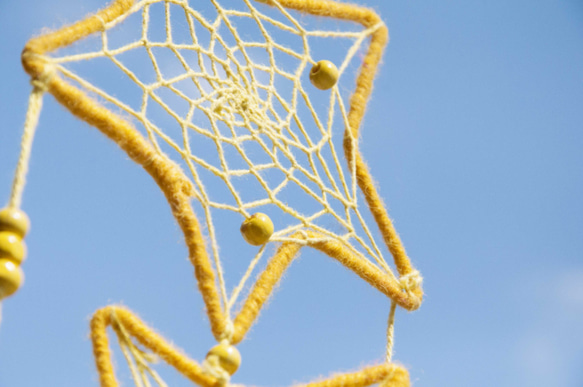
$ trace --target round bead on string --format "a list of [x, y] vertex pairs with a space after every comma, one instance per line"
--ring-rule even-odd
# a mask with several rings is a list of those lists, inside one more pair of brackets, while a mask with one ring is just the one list
[[327, 90], [331, 88], [336, 84], [338, 80], [339, 74], [337, 67], [331, 61], [323, 60], [316, 63], [312, 68], [309, 75], [311, 83], [317, 88], [321, 90]]
[[25, 244], [24, 243], [19, 235], [9, 231], [0, 231], [0, 259], [9, 259], [18, 265], [22, 263], [25, 258], [26, 252]]
[[0, 231], [10, 231], [18, 235], [22, 238], [26, 235], [29, 229], [29, 220], [27, 216], [23, 211], [13, 208], [5, 208], [0, 210]]
[[243, 222], [240, 230], [244, 239], [250, 244], [255, 246], [259, 246], [267, 243], [274, 231], [274, 226], [270, 218], [266, 215], [262, 213], [256, 213]]
[[6, 259], [0, 259], [0, 300], [4, 298], [8, 297], [15, 293], [21, 286], [23, 282], [24, 278], [23, 272], [13, 261]]
[[22, 240], [29, 230], [29, 220], [25, 213], [18, 209], [9, 207], [0, 210], [0, 300], [10, 296], [16, 292], [22, 285], [24, 276], [19, 265], [24, 261], [26, 253], [26, 246]]
[[206, 356], [207, 360], [211, 360], [210, 357], [216, 357], [221, 368], [231, 375], [235, 373], [239, 367], [241, 362], [241, 356], [237, 348], [231, 345], [226, 342], [222, 342], [210, 349]]

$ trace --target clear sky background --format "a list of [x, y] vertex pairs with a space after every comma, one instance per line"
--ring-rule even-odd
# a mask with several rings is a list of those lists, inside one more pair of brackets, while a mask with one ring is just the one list
[[[415, 386], [583, 386], [583, 105], [583, 4], [579, 1], [438, 1], [358, 0], [380, 12], [390, 29], [391, 39], [366, 118], [361, 147], [413, 261], [425, 276], [426, 301], [418, 312], [397, 314], [395, 359], [409, 368]], [[159, 190], [145, 173], [95, 130], [74, 119], [48, 95], [35, 144], [24, 208], [32, 218], [25, 288], [4, 304], [4, 319], [0, 332], [0, 386], [97, 386], [87, 323], [95, 308], [121, 302], [196, 359], [202, 360], [213, 341], [178, 229]], [[388, 300], [339, 265], [317, 254], [306, 253], [294, 264], [248, 339], [240, 345], [244, 364], [233, 381], [254, 385], [282, 386], [382, 361]], [[30, 88], [18, 58], [26, 40], [46, 27], [57, 28], [105, 5], [104, 0], [0, 1], [0, 201], [8, 198]], [[188, 382], [165, 370], [172, 386], [188, 386]]]

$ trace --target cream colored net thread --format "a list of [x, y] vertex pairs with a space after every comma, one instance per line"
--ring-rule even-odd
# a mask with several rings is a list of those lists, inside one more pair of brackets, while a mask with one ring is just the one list
[[[329, 107], [325, 123], [320, 119], [302, 83], [313, 64], [322, 58], [313, 58], [308, 40], [314, 37], [348, 39], [353, 42], [342, 63], [338, 63], [340, 78], [365, 41], [381, 25], [355, 32], [307, 30], [286, 10], [275, 1], [273, 5], [287, 22], [283, 22], [262, 13], [248, 0], [241, 0], [247, 6], [245, 11], [224, 9], [216, 0], [210, 0], [217, 13], [215, 20], [208, 20], [183, 0], [147, 0], [138, 2], [126, 15], [103, 25], [100, 51], [49, 58], [56, 70], [125, 112], [142, 123], [152, 143], [161, 154], [160, 140], [178, 153], [191, 171], [197, 197], [203, 207], [225, 312], [229, 323], [231, 310], [265, 250], [263, 245], [251, 261], [244, 275], [229, 297], [226, 289], [211, 209], [229, 210], [247, 217], [258, 207], [272, 204], [298, 221], [294, 224], [276, 230], [270, 241], [278, 242], [291, 241], [305, 245], [316, 240], [309, 240], [302, 230], [312, 230], [322, 235], [322, 240], [339, 240], [370, 265], [374, 264], [365, 257], [370, 256], [389, 275], [394, 277], [357, 206], [357, 187], [354, 166], [347, 177], [332, 141], [332, 130], [337, 112], [342, 119], [341, 130], [348, 126], [347, 110], [337, 85], [328, 93], [320, 92], [318, 96], [329, 96]], [[107, 57], [143, 91], [141, 107], [137, 110], [92, 84], [66, 67], [68, 63]], [[108, 48], [108, 32], [135, 12], [142, 12], [142, 38], [115, 49]], [[155, 82], [146, 84], [116, 57], [143, 46], [146, 50], [157, 77]], [[321, 205], [322, 210], [308, 215], [301, 214], [276, 196], [289, 184], [295, 184]], [[161, 106], [182, 128], [183, 144], [176, 142], [146, 115], [150, 99]], [[236, 202], [236, 206], [215, 201], [209, 197], [197, 168], [208, 170], [222, 180]], [[255, 177], [267, 194], [267, 198], [248, 202], [243, 200], [230, 179], [243, 176]], [[217, 148], [220, 164], [218, 168], [192, 152], [190, 140], [191, 131], [212, 140]], [[165, 4], [166, 40], [161, 42], [149, 41], [150, 5], [161, 2]], [[148, 373], [157, 380], [144, 366], [148, 360], [129, 345], [127, 339], [119, 339], [136, 381], [149, 386], [141, 374]], [[180, 75], [166, 79], [154, 53], [155, 48], [170, 49], [185, 71]], [[193, 44], [173, 42], [172, 16], [177, 5], [185, 15]], [[263, 42], [243, 40], [232, 21], [236, 18], [245, 18], [256, 23], [263, 36]], [[279, 43], [267, 32], [266, 24], [300, 37], [303, 45], [303, 52], [298, 52]], [[155, 91], [164, 86], [189, 104], [188, 112], [184, 117], [164, 101]], [[247, 141], [256, 142], [272, 161], [255, 165], [244, 149]], [[224, 151], [226, 145], [234, 147], [247, 164], [249, 169], [230, 169]], [[315, 223], [324, 215], [331, 215], [347, 231], [339, 235]], [[275, 51], [289, 55], [300, 62], [293, 73], [278, 66]], [[292, 100], [285, 100], [275, 86], [276, 76], [293, 82]], [[285, 180], [273, 189], [261, 173], [270, 169], [277, 169], [285, 174]], [[269, 66], [254, 63], [247, 51], [253, 48], [263, 48], [269, 55]], [[194, 100], [174, 85], [185, 80], [192, 80], [201, 97]], [[394, 314], [394, 302], [389, 316], [387, 360], [391, 357]], [[210, 32], [209, 47], [203, 47], [195, 33], [199, 25]], [[200, 127], [193, 118], [196, 111], [202, 111], [208, 119], [211, 128]], [[198, 56], [197, 70], [184, 57], [180, 50], [190, 50]], [[230, 45], [217, 31], [226, 28], [237, 43]], [[299, 117], [300, 100], [309, 108], [312, 117]], [[322, 137], [316, 141], [310, 136], [307, 124], [315, 126]], [[336, 211], [329, 203], [329, 198], [341, 203], [344, 212]], [[264, 84], [258, 78], [259, 71], [269, 75], [269, 84]], [[307, 163], [302, 164], [294, 154], [297, 150], [306, 156]], [[231, 138], [221, 133], [219, 123], [228, 126]], [[241, 135], [236, 133], [236, 128], [246, 128], [248, 133]], [[323, 150], [327, 145], [331, 155], [327, 161]], [[360, 226], [364, 236], [358, 235], [353, 222]], [[292, 165], [286, 168], [280, 160], [281, 156]], [[215, 49], [223, 51], [222, 57], [215, 53]], [[302, 238], [291, 238], [299, 232]], [[268, 96], [261, 99], [260, 91]], [[207, 91], [206, 84], [211, 85], [211, 91]], [[276, 106], [283, 107], [284, 115]], [[354, 240], [358, 248], [349, 241]]]
[[[310, 55], [307, 38], [311, 36], [351, 38], [355, 40], [339, 70], [343, 72], [364, 41], [376, 28], [358, 32], [307, 31], [283, 8], [277, 7], [294, 25], [295, 29], [258, 12], [250, 2], [245, 1], [249, 8], [249, 12], [223, 10], [216, 1], [211, 1], [220, 14], [214, 22], [209, 22], [183, 1], [166, 1], [166, 43], [148, 42], [147, 37], [149, 22], [149, 5], [159, 1], [142, 1], [134, 6], [135, 10], [143, 9], [143, 40], [109, 51], [107, 31], [122, 22], [123, 17], [104, 25], [102, 36], [103, 51], [51, 59], [60, 72], [122, 109], [143, 123], [153, 144], [161, 151], [158, 138], [163, 140], [181, 155], [191, 170], [199, 199], [204, 209], [220, 284], [224, 288], [224, 281], [210, 208], [235, 211], [246, 217], [250, 215], [249, 210], [267, 204], [273, 204], [300, 221], [298, 224], [276, 231], [270, 240], [276, 242], [291, 241], [290, 234], [303, 229], [312, 229], [324, 235], [324, 240], [335, 239], [343, 242], [365, 260], [364, 255], [347, 243], [351, 237], [388, 273], [392, 273], [356, 206], [357, 188], [355, 178], [348, 184], [332, 141], [333, 110], [337, 102], [345, 125], [347, 121], [346, 109], [336, 87], [330, 94], [330, 110], [327, 126], [323, 124], [312, 109], [314, 122], [323, 137], [317, 144], [311, 139], [297, 113], [298, 95], [311, 107], [309, 96], [301, 86], [301, 79], [315, 61]], [[198, 45], [193, 23], [189, 23], [194, 45], [173, 44], [169, 7], [171, 3], [183, 6], [189, 21], [195, 20], [210, 31], [216, 31], [222, 22], [229, 26], [229, 16], [246, 17], [253, 19], [260, 25], [267, 22], [303, 37], [306, 53], [301, 54], [278, 44], [262, 29], [267, 43], [244, 42], [235, 29], [229, 28], [237, 42], [236, 49], [242, 52], [250, 66], [240, 65], [232, 50], [219, 35], [213, 35], [209, 50]], [[144, 98], [140, 111], [134, 110], [126, 104], [89, 83], [64, 66], [63, 64], [107, 56], [131, 79], [144, 90]], [[157, 82], [149, 85], [143, 84], [136, 75], [120, 62], [115, 56], [141, 46], [146, 47], [158, 78]], [[322, 205], [323, 211], [307, 216], [301, 214], [278, 199], [277, 194], [289, 183], [296, 184]], [[245, 47], [264, 47], [271, 55], [276, 48], [302, 61], [295, 74], [279, 69], [271, 57], [271, 67], [254, 64], [245, 52]], [[150, 97], [166, 110], [183, 128], [184, 143], [182, 147], [146, 116], [148, 101]], [[237, 203], [237, 207], [211, 201], [196, 170], [197, 165], [203, 167], [222, 179]], [[222, 169], [217, 168], [191, 152], [188, 129], [213, 139], [216, 143]], [[242, 200], [229, 178], [244, 175], [254, 175], [265, 190], [269, 198], [247, 203]], [[152, 47], [163, 47], [171, 49], [184, 67], [185, 74], [165, 80], [152, 51]], [[182, 117], [153, 92], [164, 85], [191, 104], [187, 117]], [[253, 165], [242, 146], [245, 141], [256, 141], [273, 160], [271, 164]], [[247, 170], [230, 170], [223, 154], [223, 143], [233, 145], [249, 165]], [[280, 96], [274, 86], [275, 73], [294, 82], [296, 88], [293, 100], [290, 104]], [[337, 235], [313, 222], [324, 214], [330, 214], [349, 231], [343, 235]], [[191, 78], [203, 97], [199, 100], [193, 101], [171, 84]], [[271, 168], [277, 168], [288, 176], [277, 188], [271, 189], [259, 172]], [[200, 55], [199, 65], [203, 72], [195, 72], [181, 55], [178, 49], [192, 49]], [[228, 299], [226, 290], [221, 291], [227, 311], [231, 309], [251, 272], [249, 270]], [[330, 146], [335, 171], [340, 175], [342, 188], [338, 187], [330, 169], [320, 152], [324, 145]], [[220, 133], [216, 126], [217, 121], [223, 121], [229, 128], [244, 127], [251, 133], [241, 136], [232, 132], [233, 138], [226, 137]], [[199, 127], [191, 121], [195, 108], [205, 111], [213, 127], [209, 129]], [[354, 211], [370, 244], [356, 234], [351, 219], [350, 209]], [[294, 146], [309, 155], [307, 167], [300, 164], [290, 150]], [[247, 69], [269, 72], [271, 79], [269, 85], [263, 85], [254, 78], [254, 72]], [[344, 217], [337, 213], [327, 202], [328, 195], [344, 204]], [[217, 114], [218, 108], [242, 111], [241, 104], [247, 104], [240, 120], [233, 115]], [[272, 99], [277, 99], [289, 113], [283, 119], [271, 105]], [[316, 159], [323, 165], [328, 179], [333, 184], [333, 190], [323, 182], [316, 164]], [[320, 188], [320, 195], [293, 174], [296, 170]], [[213, 55], [212, 46], [219, 44], [226, 50], [228, 59], [224, 60]], [[239, 72], [222, 79], [217, 68], [217, 64]], [[261, 102], [257, 96], [260, 88], [270, 93], [268, 99]], [[286, 168], [279, 160], [280, 153], [293, 163], [291, 168]], [[208, 94], [201, 83], [202, 79], [217, 88]], [[213, 58], [213, 64], [209, 74], [202, 56]], [[301, 134], [291, 132], [290, 120], [297, 122]], [[249, 266], [253, 268], [263, 252], [262, 247]], [[210, 100], [216, 101], [216, 107], [207, 108], [201, 104]], [[271, 150], [261, 135], [266, 134], [274, 146]], [[307, 147], [300, 142], [299, 136], [303, 136], [308, 143]], [[307, 244], [305, 239], [292, 239], [296, 243]]]

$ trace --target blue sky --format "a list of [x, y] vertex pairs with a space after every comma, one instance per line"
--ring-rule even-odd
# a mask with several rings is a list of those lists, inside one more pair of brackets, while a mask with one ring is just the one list
[[[419, 2], [358, 0], [380, 12], [392, 36], [364, 123], [361, 147], [411, 257], [425, 277], [426, 301], [418, 312], [397, 314], [395, 359], [409, 368], [415, 386], [579, 386], [583, 385], [583, 249], [583, 130], [583, 5], [577, 1], [435, 1]], [[95, 130], [74, 119], [48, 95], [35, 142], [24, 208], [32, 218], [25, 288], [4, 304], [4, 319], [0, 332], [0, 387], [97, 385], [88, 335], [88, 320], [95, 309], [110, 303], [123, 303], [197, 360], [214, 344], [179, 232], [159, 191], [147, 176]], [[384, 329], [390, 302], [336, 263], [308, 251], [292, 267], [247, 340], [240, 345], [244, 363], [234, 381], [254, 385], [287, 385], [381, 361], [384, 349]], [[62, 0], [29, 2], [2, 0], [0, 4], [0, 71], [4, 76], [0, 86], [0, 199], [7, 200], [30, 88], [18, 56], [26, 40], [46, 27], [53, 28], [78, 19], [106, 4], [97, 0]], [[173, 386], [189, 385], [170, 371], [164, 371]]]

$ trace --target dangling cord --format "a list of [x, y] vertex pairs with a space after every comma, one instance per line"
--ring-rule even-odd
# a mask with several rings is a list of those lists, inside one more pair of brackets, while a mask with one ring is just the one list
[[394, 334], [394, 324], [396, 308], [397, 304], [392, 300], [388, 321], [387, 328], [387, 337], [386, 358], [386, 362], [391, 363], [392, 358], [393, 354]]
[[[394, 336], [394, 324], [396, 308], [397, 304], [393, 301], [391, 301], [391, 307], [388, 320], [387, 329], [387, 338], [386, 359], [387, 363], [391, 362], [393, 354]], [[412, 291], [422, 285], [423, 279], [418, 271], [415, 270], [410, 273], [401, 277], [399, 280], [402, 290], [408, 294], [411, 294]]]
[[[48, 83], [51, 77], [54, 72], [51, 67], [47, 67], [48, 71], [38, 78], [31, 81], [33, 89], [29, 97], [28, 109], [25, 120], [23, 135], [21, 141], [21, 149], [19, 158], [15, 172], [8, 205], [9, 208], [20, 209], [22, 201], [22, 198], [28, 170], [32, 145], [39, 119], [40, 113], [42, 109], [43, 97], [48, 88]], [[0, 326], [2, 321], [2, 302], [0, 299]]]
[[21, 141], [21, 150], [13, 181], [11, 193], [8, 206], [12, 208], [20, 208], [27, 174], [29, 166], [29, 162], [32, 145], [38, 123], [43, 101], [43, 95], [47, 90], [51, 72], [46, 72], [47, 75], [39, 78], [32, 81], [33, 89], [29, 98], [28, 110], [26, 116], [24, 127], [24, 132]]

